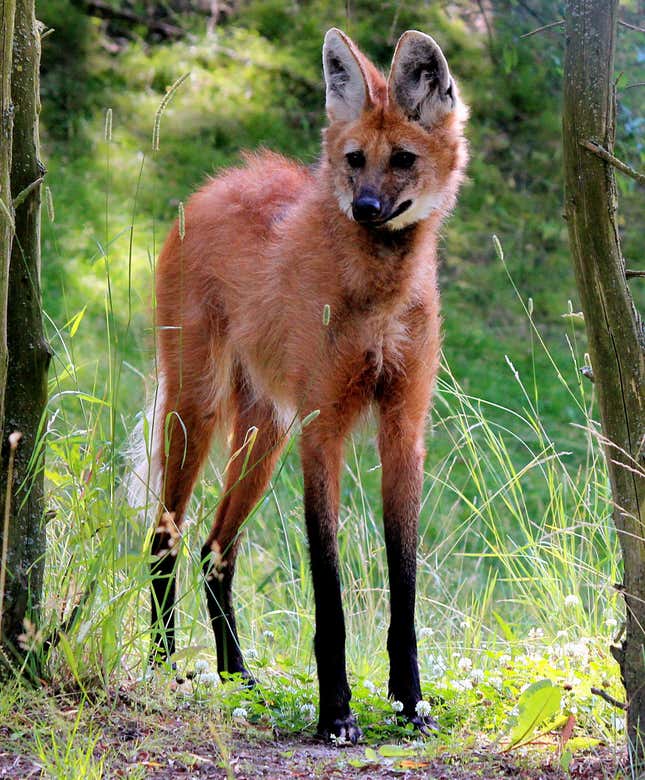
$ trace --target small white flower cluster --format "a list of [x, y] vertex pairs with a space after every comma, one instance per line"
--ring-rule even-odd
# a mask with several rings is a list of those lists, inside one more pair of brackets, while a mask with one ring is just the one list
[[468, 677], [460, 680], [453, 680], [451, 684], [454, 690], [461, 692], [473, 689], [473, 684], [472, 680]]
[[419, 631], [418, 633], [419, 639], [425, 639], [430, 637], [434, 635], [434, 631], [432, 628], [428, 627], [422, 627]]
[[570, 594], [565, 597], [564, 602], [564, 606], [567, 608], [574, 608], [580, 606], [581, 602], [579, 597], [575, 594]]
[[403, 703], [397, 700], [395, 700], [391, 702], [391, 705], [392, 709], [395, 713], [399, 713], [403, 711], [404, 707]]
[[462, 656], [459, 660], [457, 664], [458, 671], [463, 674], [469, 673], [473, 667], [472, 661], [469, 657]]
[[363, 687], [369, 691], [370, 693], [374, 695], [376, 693], [377, 689], [376, 685], [370, 680], [366, 678], [363, 682]]
[[555, 658], [566, 659], [583, 666], [588, 664], [590, 653], [586, 638], [582, 638], [576, 641], [566, 642], [560, 645], [556, 645], [554, 649]]
[[447, 667], [445, 660], [441, 654], [436, 655], [432, 654], [428, 656], [428, 671], [427, 673], [430, 678], [436, 680], [442, 678], [446, 671]]
[[242, 707], [237, 707], [232, 711], [232, 715], [233, 719], [238, 720], [247, 720], [247, 710]]
[[428, 702], [424, 700], [420, 700], [415, 707], [416, 714], [420, 717], [425, 717], [430, 715], [431, 711], [431, 706]]
[[503, 680], [501, 676], [490, 676], [488, 679], [488, 684], [492, 686], [496, 690], [501, 692], [503, 687]]
[[195, 681], [201, 685], [209, 687], [214, 685], [218, 682], [219, 678], [218, 674], [210, 671], [210, 665], [205, 659], [198, 659], [194, 665]]
[[314, 721], [316, 714], [316, 709], [314, 704], [310, 703], [305, 703], [300, 706], [300, 711], [304, 719], [308, 721]]
[[470, 678], [474, 685], [481, 684], [484, 680], [484, 671], [481, 669], [475, 668], [470, 671]]

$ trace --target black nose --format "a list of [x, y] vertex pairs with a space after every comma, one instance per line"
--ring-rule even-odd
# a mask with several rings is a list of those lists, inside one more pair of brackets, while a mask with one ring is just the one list
[[380, 218], [382, 205], [380, 199], [376, 196], [372, 194], [360, 194], [353, 202], [352, 207], [352, 211], [354, 218], [357, 222], [372, 222]]

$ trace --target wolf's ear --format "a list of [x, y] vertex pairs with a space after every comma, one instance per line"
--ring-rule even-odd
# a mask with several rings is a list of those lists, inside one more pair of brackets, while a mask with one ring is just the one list
[[326, 85], [326, 109], [330, 120], [351, 121], [358, 118], [369, 102], [369, 92], [366, 76], [360, 62], [360, 56], [352, 41], [340, 30], [333, 28], [326, 33], [323, 48], [323, 66]]
[[411, 30], [404, 33], [399, 40], [394, 55], [388, 82], [388, 88], [390, 99], [397, 103], [409, 118], [429, 128], [454, 108], [456, 96], [454, 84], [449, 71], [447, 62], [438, 44], [429, 36], [417, 31]]

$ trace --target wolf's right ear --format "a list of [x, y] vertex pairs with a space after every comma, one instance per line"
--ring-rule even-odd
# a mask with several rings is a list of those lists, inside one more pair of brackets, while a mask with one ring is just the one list
[[354, 44], [343, 32], [336, 28], [332, 28], [326, 33], [323, 48], [323, 65], [326, 87], [326, 109], [330, 121], [351, 121], [358, 118], [366, 107], [370, 99], [366, 76], [360, 62], [360, 57]]

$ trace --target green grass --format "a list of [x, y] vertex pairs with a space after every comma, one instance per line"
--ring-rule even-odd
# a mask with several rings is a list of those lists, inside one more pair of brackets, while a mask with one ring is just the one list
[[[336, 8], [319, 0], [297, 17], [283, 3], [249, 3], [244, 14], [219, 31], [218, 46], [202, 35], [167, 46], [131, 44], [115, 58], [104, 53], [98, 29], [70, 9], [63, 37], [81, 29], [84, 49], [76, 64], [88, 90], [58, 104], [55, 79], [71, 65], [59, 64], [45, 80], [45, 137], [55, 213], [45, 220], [43, 281], [53, 353], [47, 438], [48, 553], [42, 626], [26, 640], [44, 654], [45, 694], [10, 686], [0, 697], [11, 741], [53, 777], [99, 777], [136, 755], [108, 740], [119, 697], [125, 695], [150, 728], [136, 746], [151, 753], [170, 713], [187, 713], [227, 772], [231, 733], [312, 735], [317, 694], [313, 653], [314, 611], [302, 507], [302, 483], [294, 434], [270, 489], [248, 522], [236, 574], [236, 601], [241, 643], [259, 686], [253, 693], [211, 681], [215, 660], [198, 559], [220, 493], [227, 453], [215, 450], [193, 499], [179, 557], [179, 674], [201, 667], [195, 679], [178, 684], [168, 669], [147, 680], [149, 565], [144, 553], [151, 531], [125, 503], [121, 483], [126, 472], [125, 443], [150, 393], [154, 353], [150, 310], [156, 254], [180, 202], [213, 169], [236, 160], [240, 147], [264, 144], [312, 162], [317, 154], [323, 92], [317, 88], [320, 32], [332, 23], [345, 25]], [[581, 378], [585, 342], [568, 265], [565, 230], [561, 222], [557, 102], [544, 87], [558, 82], [559, 54], [550, 39], [538, 54], [526, 44], [513, 55], [510, 31], [500, 29], [501, 72], [487, 58], [484, 38], [438, 8], [409, 11], [402, 5], [397, 25], [437, 30], [472, 105], [470, 179], [441, 243], [445, 343], [428, 447], [420, 532], [417, 623], [423, 692], [445, 730], [436, 740], [410, 748], [416, 758], [467, 749], [483, 741], [501, 749], [515, 721], [523, 688], [549, 678], [563, 689], [561, 712], [576, 717], [575, 738], [622, 744], [624, 721], [590, 687], [622, 697], [618, 673], [607, 647], [621, 624], [622, 604], [613, 586], [621, 577], [609, 493], [594, 411], [593, 386]], [[379, 494], [380, 469], [370, 426], [348, 441], [339, 540], [353, 704], [369, 745], [415, 740], [386, 697], [388, 594]], [[357, 7], [351, 32], [383, 61], [390, 53], [391, 10]], [[150, 149], [155, 118], [168, 86], [190, 71], [160, 118], [158, 152]], [[407, 758], [368, 752], [367, 764]], [[628, 217], [634, 209], [633, 188], [621, 193]], [[637, 239], [626, 235], [627, 251], [636, 257]], [[48, 650], [40, 650], [42, 636], [56, 640]], [[506, 258], [492, 238], [499, 234]]]

